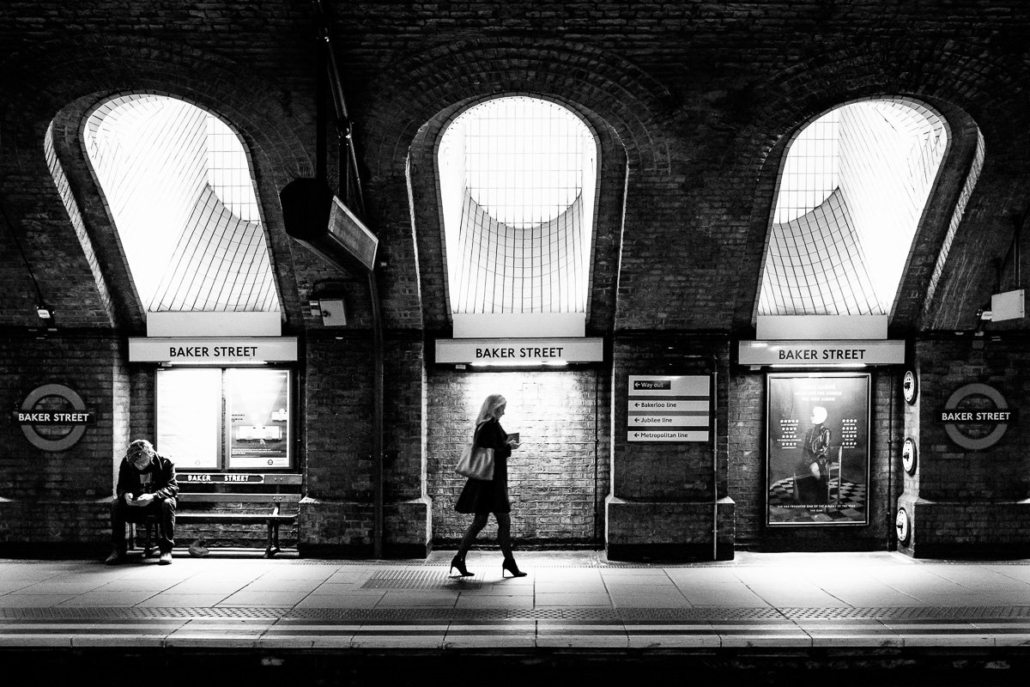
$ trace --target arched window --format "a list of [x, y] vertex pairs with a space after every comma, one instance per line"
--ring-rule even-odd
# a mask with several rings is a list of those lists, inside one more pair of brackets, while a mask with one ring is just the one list
[[237, 135], [215, 116], [195, 106], [170, 97], [136, 94], [113, 98], [94, 110], [85, 123], [84, 138], [87, 154], [114, 221], [140, 299], [148, 312], [279, 312], [280, 306], [246, 153]]
[[578, 116], [554, 102], [517, 95], [490, 100], [469, 108], [451, 122], [440, 141], [438, 156], [447, 259], [450, 305], [457, 337], [462, 322], [474, 322], [477, 316], [560, 316], [579, 325], [575, 331], [550, 329], [548, 335], [582, 334], [587, 310], [598, 152], [595, 137]]
[[890, 315], [912, 243], [949, 143], [946, 124], [938, 114], [922, 104], [903, 99], [880, 99], [850, 103], [828, 112], [804, 128], [790, 145], [782, 172], [765, 263], [758, 309], [758, 315]]

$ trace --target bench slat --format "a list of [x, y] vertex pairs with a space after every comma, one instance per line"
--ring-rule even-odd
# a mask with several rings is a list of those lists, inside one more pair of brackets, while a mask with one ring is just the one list
[[178, 479], [180, 486], [194, 484], [216, 484], [230, 486], [250, 486], [262, 484], [271, 485], [301, 485], [303, 476], [299, 474], [261, 473], [201, 473], [184, 470], [179, 472]]
[[177, 513], [176, 518], [177, 521], [213, 522], [242, 522], [247, 521], [260, 522], [264, 523], [269, 521], [283, 523], [295, 521], [298, 514], [287, 515], [263, 514], [250, 513], [245, 514], [207, 513]]
[[303, 497], [299, 494], [251, 493], [208, 493], [186, 492], [180, 491], [176, 499], [181, 502], [200, 502], [217, 503], [236, 502], [259, 503], [299, 503]]

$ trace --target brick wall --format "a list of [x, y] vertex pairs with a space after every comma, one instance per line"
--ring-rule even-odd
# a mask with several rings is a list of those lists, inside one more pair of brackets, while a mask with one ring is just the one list
[[[707, 559], [717, 550], [718, 558], [733, 558], [734, 506], [731, 494], [727, 496], [727, 385], [724, 378], [727, 371], [728, 342], [720, 336], [680, 336], [661, 331], [646, 334], [618, 333], [613, 343], [613, 449], [612, 492], [607, 501], [607, 546], [609, 558], [637, 558]], [[715, 431], [711, 442], [655, 443], [630, 442], [627, 437], [629, 375], [698, 375], [714, 377], [713, 424]], [[713, 546], [713, 536], [718, 536], [718, 546]]]
[[371, 340], [367, 333], [349, 333], [340, 337], [310, 337], [306, 342], [304, 354], [307, 372], [302, 383], [300, 415], [305, 418], [301, 446], [305, 457], [306, 493], [311, 502], [302, 504], [300, 543], [302, 550], [306, 546], [368, 549], [372, 543], [374, 482], [372, 452], [373, 407], [371, 393], [373, 374]]
[[[963, 535], [940, 524], [939, 542], [959, 537], [990, 545], [994, 531], [1030, 532], [1019, 514], [998, 504], [1026, 499], [1027, 457], [1016, 448], [1023, 435], [1015, 426], [988, 459], [953, 450], [928, 419], [929, 405], [910, 411], [904, 424], [931, 463], [914, 478], [898, 479], [897, 380], [890, 371], [875, 375], [874, 524], [839, 538], [821, 530], [768, 535], [762, 526], [762, 377], [729, 367], [728, 341], [753, 336], [752, 320], [775, 188], [786, 143], [802, 124], [837, 104], [896, 93], [929, 103], [948, 119], [954, 146], [913, 248], [891, 321], [892, 336], [927, 339], [976, 326], [975, 313], [995, 288], [1014, 284], [1014, 260], [1005, 261], [1030, 177], [1030, 114], [1026, 107], [1028, 12], [1019, 0], [985, 3], [974, 0], [835, 3], [819, 8], [780, 0], [759, 4], [600, 2], [407, 3], [355, 0], [332, 3], [332, 31], [358, 141], [370, 225], [382, 239], [380, 287], [387, 330], [387, 538], [402, 544], [457, 536], [457, 522], [431, 522], [447, 514], [453, 495], [438, 468], [459, 442], [441, 439], [437, 404], [466, 394], [466, 376], [424, 369], [421, 341], [448, 334], [446, 286], [433, 167], [433, 146], [448, 118], [473, 101], [513, 92], [552, 98], [578, 111], [599, 137], [601, 161], [589, 331], [606, 337], [618, 353], [596, 399], [579, 373], [549, 373], [572, 382], [600, 411], [599, 480], [589, 489], [622, 501], [614, 509], [644, 509], [620, 523], [554, 514], [564, 533], [599, 542], [604, 529], [630, 540], [704, 541], [708, 504], [730, 497], [739, 515], [719, 515], [721, 534], [752, 546], [863, 547], [889, 543], [890, 493], [904, 484], [906, 499], [958, 503]], [[144, 91], [184, 98], [224, 118], [241, 136], [250, 157], [283, 305], [285, 332], [307, 340], [298, 376], [301, 387], [299, 452], [309, 498], [298, 537], [307, 546], [368, 547], [371, 534], [371, 307], [363, 280], [320, 262], [285, 235], [277, 195], [291, 179], [315, 174], [314, 43], [309, 3], [266, 0], [244, 3], [153, 0], [147, 3], [38, 1], [0, 4], [0, 164], [0, 326], [7, 332], [2, 375], [23, 385], [51, 371], [92, 390], [92, 370], [108, 364], [110, 429], [91, 429], [86, 444], [59, 458], [25, 454], [23, 438], [8, 425], [0, 489], [57, 504], [80, 476], [98, 493], [110, 489], [111, 459], [131, 437], [153, 435], [153, 372], [128, 364], [115, 342], [143, 332], [143, 319], [102, 194], [96, 189], [78, 139], [82, 115], [110, 95]], [[713, 355], [720, 373], [716, 467], [703, 450], [629, 446], [619, 435], [624, 375], [695, 370], [687, 355]], [[1018, 338], [976, 358], [948, 343], [920, 344], [913, 359], [933, 385], [988, 379], [1021, 403], [1027, 371]], [[72, 527], [99, 534], [92, 509], [37, 517], [12, 503], [0, 529], [9, 538], [56, 540]], [[980, 134], [987, 150], [986, 163], [931, 291], [950, 216]], [[350, 318], [339, 339], [308, 312], [307, 298], [336, 290], [348, 304]], [[54, 149], [82, 217], [82, 232], [73, 227], [43, 156], [43, 140], [53, 123]], [[42, 343], [21, 334], [38, 326], [36, 286], [67, 333]], [[1026, 321], [991, 328], [991, 332], [1027, 332]], [[929, 516], [915, 524], [916, 537], [928, 534]], [[532, 538], [553, 531], [533, 523]]]
[[[452, 510], [466, 480], [452, 472], [462, 448], [471, 438], [474, 420], [485, 397], [493, 393], [502, 393], [509, 403], [501, 425], [509, 432], [520, 432], [523, 447], [514, 452], [508, 463], [509, 494], [512, 504], [513, 537], [522, 545], [542, 543], [553, 545], [600, 544], [604, 525], [599, 511], [609, 490], [609, 438], [608, 387], [602, 371], [520, 372], [466, 372], [438, 369], [430, 371], [428, 382], [428, 492], [433, 501], [433, 538], [437, 546], [455, 546], [472, 518]], [[497, 534], [494, 519], [480, 537], [483, 544], [490, 544]]]
[[[9, 551], [20, 548], [78, 550], [91, 547], [99, 555], [109, 540], [108, 503], [112, 495], [116, 461], [124, 451], [128, 428], [124, 390], [128, 383], [123, 360], [125, 350], [113, 337], [80, 336], [64, 333], [41, 338], [8, 335], [0, 340], [0, 407], [17, 410], [30, 392], [45, 384], [62, 384], [79, 393], [88, 409], [96, 414], [96, 422], [88, 427], [81, 440], [67, 451], [43, 451], [31, 445], [16, 422], [8, 420], [0, 424], [0, 546]], [[65, 434], [68, 428], [38, 429], [56, 439]], [[44, 400], [42, 408], [53, 402]]]
[[[1022, 420], [1010, 424], [996, 445], [982, 450], [969, 450], [958, 445], [947, 436], [945, 425], [935, 418], [954, 391], [970, 383], [983, 383], [1000, 392], [1010, 406], [1020, 412], [1030, 398], [1030, 357], [1025, 340], [1021, 336], [998, 334], [974, 346], [972, 336], [950, 337], [942, 340], [922, 341], [916, 343], [918, 390], [917, 402], [905, 412], [905, 433], [917, 442], [916, 474], [904, 478], [905, 491], [899, 502], [912, 520], [912, 540], [904, 550], [916, 556], [1025, 556], [1030, 550], [1030, 458], [1025, 449], [1030, 431]], [[991, 431], [994, 425], [962, 424], [960, 431], [975, 438]], [[967, 400], [969, 409], [992, 409], [995, 405], [980, 395]]]

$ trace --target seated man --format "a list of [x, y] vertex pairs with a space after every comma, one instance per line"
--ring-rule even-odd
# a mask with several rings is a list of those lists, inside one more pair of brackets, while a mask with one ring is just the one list
[[111, 506], [111, 518], [113, 550], [106, 560], [106, 564], [113, 565], [126, 561], [125, 526], [127, 522], [144, 523], [149, 515], [156, 515], [159, 524], [158, 543], [160, 553], [159, 564], [166, 565], [172, 562], [171, 552], [174, 545], [174, 537], [177, 485], [174, 465], [171, 460], [156, 453], [151, 443], [141, 439], [131, 443], [119, 468], [115, 499]]

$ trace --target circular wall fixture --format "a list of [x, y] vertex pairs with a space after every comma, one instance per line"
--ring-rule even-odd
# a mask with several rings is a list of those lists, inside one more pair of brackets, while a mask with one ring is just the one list
[[906, 438], [904, 442], [903, 448], [901, 456], [903, 466], [906, 473], [912, 475], [916, 472], [917, 456], [917, 451], [915, 441], [911, 438]]
[[918, 387], [916, 375], [913, 370], [906, 370], [903, 378], [902, 389], [904, 399], [909, 405], [914, 404], [917, 397]]
[[904, 508], [899, 508], [897, 513], [895, 525], [899, 543], [906, 546], [909, 542], [911, 529], [909, 519], [907, 512]]

